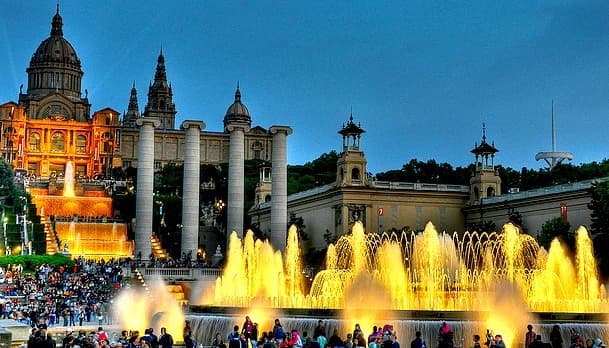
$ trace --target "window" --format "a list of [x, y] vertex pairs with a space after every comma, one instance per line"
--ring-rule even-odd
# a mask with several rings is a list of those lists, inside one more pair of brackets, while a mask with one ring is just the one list
[[65, 148], [65, 139], [63, 133], [57, 132], [52, 135], [51, 140], [51, 151], [56, 152], [64, 152]]
[[112, 146], [111, 141], [112, 141], [111, 136], [109, 132], [107, 132], [102, 135], [103, 152], [106, 153], [110, 153], [111, 147]]
[[360, 180], [360, 172], [359, 168], [353, 168], [352, 171], [352, 175], [351, 179], [354, 181], [356, 181]]
[[154, 164], [154, 169], [157, 170], [162, 170], [162, 163], [159, 161], [155, 161]]
[[124, 168], [128, 168], [132, 167], [132, 161], [124, 160], [122, 164], [123, 169]]
[[83, 135], [78, 135], [76, 139], [76, 152], [79, 153], [86, 153], [87, 145], [87, 141], [85, 136]]
[[256, 159], [261, 159], [261, 151], [263, 147], [261, 142], [259, 141], [254, 141], [251, 146], [251, 148], [253, 152], [253, 158]]
[[32, 151], [40, 151], [40, 135], [37, 133], [31, 133], [29, 139], [29, 150]]

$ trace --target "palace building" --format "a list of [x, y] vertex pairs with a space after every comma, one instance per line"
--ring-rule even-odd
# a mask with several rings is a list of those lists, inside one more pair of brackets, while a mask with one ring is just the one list
[[[112, 168], [137, 167], [138, 130], [135, 121], [141, 117], [155, 117], [161, 121], [155, 133], [155, 170], [169, 163], [181, 164], [183, 159], [184, 131], [176, 128], [175, 121], [178, 109], [174, 103], [172, 85], [168, 82], [163, 52], [159, 54], [154, 78], [149, 87], [144, 111], [140, 115], [137, 92], [134, 84], [128, 99], [128, 108], [124, 115], [110, 107], [103, 107], [91, 112], [92, 105], [87, 90], [82, 90], [81, 82], [84, 74], [80, 60], [74, 47], [64, 36], [63, 21], [58, 9], [52, 19], [50, 36], [42, 41], [34, 53], [26, 70], [28, 76], [27, 89], [21, 88], [17, 101], [8, 101], [0, 106], [1, 137], [0, 148], [3, 157], [17, 169], [21, 169], [37, 177], [50, 177], [63, 175], [67, 161], [72, 161], [77, 175], [91, 178], [97, 175], [109, 176]], [[203, 132], [201, 134], [201, 163], [212, 164], [229, 163], [229, 132]], [[266, 128], [254, 126], [245, 132], [244, 147], [244, 159], [271, 160], [272, 136]], [[241, 91], [237, 88], [233, 105], [229, 106], [225, 118], [250, 118], [248, 109], [241, 101]]]
[[[35, 50], [26, 71], [28, 78], [26, 90], [21, 87], [17, 100], [0, 104], [0, 154], [21, 175], [26, 175], [33, 179], [30, 189], [40, 215], [51, 215], [51, 206], [42, 208], [42, 197], [66, 195], [67, 182], [76, 179], [75, 196], [100, 197], [104, 193], [87, 180], [112, 177], [113, 168], [138, 168], [138, 192], [149, 192], [151, 197], [138, 197], [135, 251], [149, 256], [150, 246], [153, 172], [171, 163], [185, 166], [183, 221], [186, 239], [182, 240], [182, 251], [197, 251], [197, 236], [199, 217], [199, 165], [204, 164], [215, 165], [228, 164], [227, 229], [242, 234], [244, 229], [244, 160], [256, 159], [273, 162], [275, 170], [273, 174], [283, 176], [283, 180], [275, 179], [279, 186], [275, 187], [277, 216], [274, 222], [275, 237], [280, 241], [285, 235], [287, 219], [285, 212], [285, 194], [286, 152], [286, 138], [292, 131], [290, 127], [277, 125], [266, 128], [253, 125], [248, 108], [242, 103], [239, 85], [223, 118], [224, 132], [205, 132], [205, 123], [200, 120], [189, 120], [176, 127], [176, 116], [179, 108], [173, 102], [173, 89], [168, 79], [163, 51], [158, 56], [153, 79], [149, 85], [145, 107], [140, 114], [136, 86], [131, 87], [127, 110], [123, 115], [111, 107], [92, 108], [88, 91], [82, 87], [83, 68], [75, 48], [64, 36], [63, 20], [58, 6], [51, 22], [50, 34]], [[72, 214], [85, 216], [96, 213], [89, 209], [79, 209]]]

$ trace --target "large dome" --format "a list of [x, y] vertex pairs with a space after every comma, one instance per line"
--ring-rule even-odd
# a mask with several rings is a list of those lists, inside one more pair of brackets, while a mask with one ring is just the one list
[[62, 19], [58, 12], [53, 16], [51, 33], [50, 37], [41, 42], [41, 43], [33, 55], [30, 64], [30, 68], [37, 67], [43, 65], [57, 65], [65, 67], [68, 67], [80, 70], [81, 64], [73, 47], [63, 36], [62, 25], [63, 27]]
[[74, 101], [79, 101], [87, 103], [86, 98], [82, 98], [81, 91], [81, 85], [83, 73], [80, 61], [73, 46], [63, 37], [63, 23], [62, 18], [59, 13], [59, 5], [57, 11], [52, 20], [52, 26], [50, 34], [48, 38], [41, 42], [31, 58], [30, 64], [26, 71], [28, 74], [28, 89], [26, 94], [20, 94], [20, 102], [25, 102], [29, 100], [40, 100], [46, 96], [54, 93], [58, 93]]
[[241, 94], [238, 86], [235, 95], [235, 100], [233, 104], [228, 108], [226, 114], [224, 118], [224, 125], [226, 126], [233, 122], [237, 122], [246, 123], [251, 126], [251, 118], [249, 112], [247, 108], [241, 101]]

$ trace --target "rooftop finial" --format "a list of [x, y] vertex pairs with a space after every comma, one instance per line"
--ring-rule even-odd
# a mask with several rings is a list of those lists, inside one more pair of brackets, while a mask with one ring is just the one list
[[52, 19], [52, 23], [51, 36], [63, 36], [63, 32], [62, 27], [63, 26], [62, 19], [59, 13], [59, 3], [57, 3], [56, 8], [56, 13]]
[[235, 92], [235, 102], [239, 102], [241, 101], [240, 84], [239, 79], [237, 82], [237, 88]]
[[486, 140], [486, 125], [484, 121], [483, 123], [483, 135], [482, 139], [484, 143]]

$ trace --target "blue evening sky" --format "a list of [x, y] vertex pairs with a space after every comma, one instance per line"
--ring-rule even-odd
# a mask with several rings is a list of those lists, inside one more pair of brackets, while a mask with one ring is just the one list
[[[295, 132], [288, 139], [288, 163], [302, 164], [332, 150], [340, 151], [343, 142], [337, 132], [353, 110], [354, 119], [367, 131], [362, 140], [370, 173], [399, 168], [412, 158], [444, 162], [463, 167], [474, 160], [469, 152], [481, 137], [483, 121], [487, 123], [487, 137], [500, 149], [495, 162], [517, 169], [543, 167], [533, 159], [537, 152], [551, 150], [551, 102], [554, 98], [558, 132], [557, 149], [573, 152], [575, 165], [607, 158], [609, 131], [609, 0], [578, 1], [226, 1], [60, 1], [60, 10], [64, 24], [64, 35], [76, 49], [85, 73], [82, 86], [88, 90], [93, 111], [108, 107], [123, 111], [127, 107], [131, 85], [135, 80], [141, 109], [145, 107], [148, 83], [153, 79], [157, 56], [162, 45], [169, 79], [173, 87], [179, 125], [185, 119], [202, 119], [210, 131], [221, 131], [224, 114], [233, 100], [236, 85], [239, 80], [244, 101], [252, 116], [253, 124], [267, 128], [273, 125], [290, 125]], [[19, 84], [28, 85], [25, 70], [37, 45], [48, 36], [57, 1], [26, 1], [0, 0], [0, 102], [18, 99]]]

